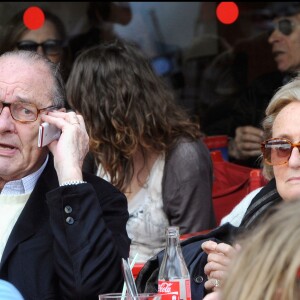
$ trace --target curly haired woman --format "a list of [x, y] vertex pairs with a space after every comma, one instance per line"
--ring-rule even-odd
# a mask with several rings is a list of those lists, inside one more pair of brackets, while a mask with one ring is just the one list
[[103, 44], [87, 50], [80, 54], [74, 63], [67, 83], [68, 99], [70, 106], [83, 115], [87, 125], [91, 141], [90, 146], [98, 168], [97, 174], [111, 182], [127, 196], [130, 218], [127, 224], [127, 231], [132, 241], [130, 254], [132, 259], [139, 252], [139, 261], [145, 261], [165, 247], [165, 227], [171, 225], [179, 226], [181, 234], [213, 228], [215, 223], [212, 201], [212, 164], [208, 149], [202, 142], [198, 124], [191, 122], [185, 111], [176, 104], [174, 96], [163, 80], [155, 74], [147, 58], [136, 46], [119, 41], [108, 44]]

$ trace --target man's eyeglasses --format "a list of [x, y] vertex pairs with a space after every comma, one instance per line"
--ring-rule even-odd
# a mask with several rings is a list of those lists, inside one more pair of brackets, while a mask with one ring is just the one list
[[19, 102], [8, 103], [4, 102], [0, 102], [0, 115], [5, 107], [9, 107], [11, 115], [14, 120], [19, 121], [24, 123], [28, 122], [32, 122], [36, 121], [41, 111], [48, 110], [58, 109], [58, 107], [53, 105], [51, 106], [45, 107], [47, 108], [38, 109], [35, 104], [24, 102]]
[[287, 36], [291, 34], [293, 32], [295, 25], [292, 20], [288, 19], [280, 19], [276, 21], [274, 21], [273, 20], [272, 25], [271, 32], [272, 32], [276, 29], [282, 33], [283, 34]]
[[264, 159], [266, 163], [273, 166], [277, 165], [281, 165], [287, 163], [291, 155], [292, 151], [294, 147], [297, 147], [300, 152], [300, 143], [293, 143], [287, 139], [279, 138], [272, 138], [261, 143], [261, 150], [263, 154]]
[[19, 50], [36, 51], [37, 51], [38, 47], [41, 46], [44, 54], [47, 55], [57, 55], [61, 53], [63, 48], [62, 45], [62, 41], [60, 40], [47, 40], [42, 43], [37, 43], [33, 41], [28, 40], [24, 40], [17, 43], [17, 47]]

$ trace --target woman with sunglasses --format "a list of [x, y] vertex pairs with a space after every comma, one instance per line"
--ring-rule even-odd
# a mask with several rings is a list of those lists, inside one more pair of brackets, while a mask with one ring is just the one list
[[42, 27], [36, 30], [29, 30], [24, 24], [23, 17], [25, 10], [22, 10], [12, 17], [6, 26], [5, 25], [0, 47], [0, 54], [13, 50], [21, 50], [36, 51], [42, 55], [46, 56], [51, 61], [54, 63], [61, 63], [61, 69], [66, 80], [70, 63], [68, 62], [69, 56], [67, 49], [64, 44], [66, 40], [66, 34], [64, 25], [58, 17], [51, 12], [43, 10], [45, 17], [45, 21]]
[[[270, 182], [263, 188], [254, 192], [243, 200], [226, 219], [222, 220], [222, 223], [229, 222], [233, 220], [233, 224], [240, 227], [240, 231], [249, 230], [255, 227], [257, 223], [262, 217], [266, 213], [277, 203], [295, 201], [300, 199], [300, 108], [300, 75], [293, 80], [279, 89], [271, 100], [266, 110], [266, 116], [263, 122], [264, 140], [261, 145], [264, 163], [263, 170], [265, 176]], [[234, 247], [228, 244], [224, 243], [217, 244], [211, 240], [202, 244], [202, 248], [208, 255], [207, 263], [204, 270], [209, 279], [205, 284], [206, 290], [217, 290], [222, 284], [222, 282], [227, 275], [227, 269], [230, 262], [236, 251]]]

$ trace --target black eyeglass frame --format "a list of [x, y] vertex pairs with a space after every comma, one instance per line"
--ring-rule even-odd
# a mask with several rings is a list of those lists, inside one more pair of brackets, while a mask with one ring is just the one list
[[[262, 152], [265, 163], [271, 166], [274, 166], [286, 164], [289, 160], [291, 156], [292, 150], [293, 152], [294, 147], [297, 147], [300, 152], [300, 142], [297, 143], [293, 143], [289, 140], [285, 138], [271, 138], [261, 143], [261, 152]], [[290, 147], [288, 150], [290, 151], [288, 155], [286, 156], [285, 161], [281, 163], [275, 164], [268, 160], [266, 153], [266, 146], [269, 141], [281, 141], [285, 143], [290, 145]]]
[[[17, 42], [16, 47], [19, 49], [17, 50], [37, 51], [38, 47], [41, 46], [43, 51], [45, 55], [57, 55], [61, 53], [63, 49], [63, 42], [62, 40], [54, 39], [50, 39], [38, 44], [37, 42], [29, 40], [24, 40]], [[51, 47], [56, 47], [57, 49], [57, 51], [50, 51], [49, 48]]]
[[[7, 107], [8, 107], [11, 115], [14, 120], [23, 123], [28, 123], [35, 122], [38, 118], [39, 114], [43, 111], [48, 110], [55, 110], [61, 108], [56, 105], [52, 105], [44, 108], [38, 109], [36, 105], [32, 103], [30, 103], [19, 101], [9, 103], [7, 102], [0, 101], [0, 115], [1, 115], [4, 108]], [[15, 105], [20, 103], [23, 104], [28, 104], [33, 106], [36, 110], [36, 118], [33, 120], [24, 120], [16, 118], [12, 113], [11, 109], [11, 105]], [[2, 105], [2, 109], [1, 107]]]

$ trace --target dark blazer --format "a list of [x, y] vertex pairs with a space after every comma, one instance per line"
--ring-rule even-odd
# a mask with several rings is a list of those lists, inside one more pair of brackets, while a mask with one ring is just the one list
[[[181, 242], [182, 253], [190, 275], [191, 282], [191, 297], [193, 300], [197, 299], [201, 300], [208, 293], [204, 287], [204, 283], [207, 281], [207, 277], [204, 272], [204, 268], [207, 262], [207, 254], [202, 250], [201, 246], [204, 241], [211, 240], [217, 242], [224, 242], [231, 243], [236, 235], [237, 227], [236, 227], [228, 223], [218, 227], [206, 234], [200, 234]], [[136, 279], [136, 283], [138, 292], [143, 293], [149, 292], [150, 293], [158, 293], [158, 277], [160, 266], [161, 266], [165, 250], [162, 250], [156, 255], [149, 259], [139, 273]]]
[[121, 291], [124, 280], [121, 269], [121, 258], [128, 258], [130, 242], [126, 230], [126, 223], [128, 219], [127, 201], [124, 195], [106, 181], [91, 174], [84, 174], [84, 180], [88, 181], [88, 184], [59, 187], [56, 172], [53, 165], [53, 159], [51, 155], [48, 163], [38, 181], [12, 231], [4, 250], [0, 266], [0, 278], [9, 281], [17, 287], [26, 300], [61, 299], [98, 299], [97, 294]]

